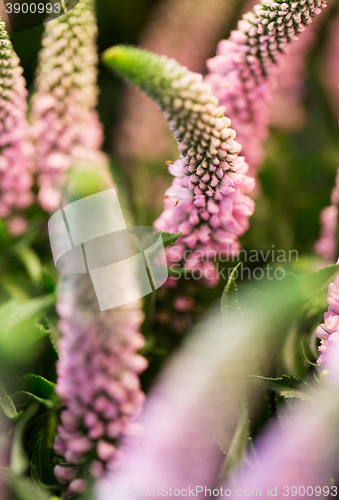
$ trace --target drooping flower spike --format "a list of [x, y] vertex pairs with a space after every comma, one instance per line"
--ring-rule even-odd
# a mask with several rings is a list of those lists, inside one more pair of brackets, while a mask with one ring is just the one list
[[[31, 190], [32, 182], [32, 149], [28, 139], [28, 125], [26, 117], [27, 105], [26, 100], [27, 92], [18, 57], [14, 51], [3, 22], [0, 22], [0, 218], [7, 218], [17, 211], [26, 208], [33, 202], [33, 196]], [[13, 219], [14, 223], [11, 230], [11, 221], [9, 221], [9, 230], [14, 234], [21, 234], [25, 229], [26, 225], [23, 219], [16, 215]]]
[[[192, 71], [200, 72], [204, 71], [205, 61], [213, 51], [217, 43], [230, 25], [236, 5], [236, 0], [208, 0], [161, 0], [155, 4], [151, 12], [148, 22], [140, 34], [138, 45], [153, 52], [173, 58]], [[173, 145], [170, 132], [161, 112], [153, 102], [135, 88], [131, 87], [126, 90], [121, 116], [115, 135], [114, 150], [120, 162], [125, 166], [138, 169], [140, 164], [152, 164], [161, 163], [163, 158], [171, 157], [173, 153]], [[195, 36], [199, 31], [199, 37]], [[148, 190], [152, 190], [151, 185]]]
[[202, 82], [202, 76], [191, 72], [173, 60], [137, 48], [118, 46], [106, 51], [104, 61], [125, 78], [135, 83], [158, 103], [165, 115], [179, 145], [180, 159], [173, 163], [169, 162], [169, 171], [175, 177], [172, 185], [166, 192], [164, 198], [165, 210], [155, 224], [157, 228], [171, 233], [183, 232], [177, 244], [171, 249], [168, 255], [180, 260], [185, 256], [185, 265], [190, 268], [199, 268], [209, 283], [213, 285], [216, 281], [214, 265], [208, 261], [208, 254], [216, 255], [223, 251], [234, 255], [239, 249], [238, 237], [248, 229], [248, 220], [254, 209], [254, 202], [244, 194], [253, 190], [254, 181], [246, 176], [247, 165], [243, 157], [239, 155], [241, 147], [235, 140], [236, 134], [229, 119], [224, 116], [224, 108], [218, 106], [218, 101], [212, 94], [209, 86]]
[[32, 114], [31, 118], [33, 137], [35, 141], [40, 203], [45, 210], [52, 211], [59, 208], [62, 188], [65, 178], [65, 173], [72, 165], [76, 159], [88, 157], [88, 153], [99, 150], [102, 143], [102, 128], [95, 109], [97, 103], [98, 89], [96, 84], [97, 70], [97, 55], [95, 42], [97, 31], [93, 0], [81, 0], [68, 13], [45, 24], [45, 29], [42, 41], [43, 48], [40, 52], [35, 86], [37, 91], [32, 100]]
[[256, 5], [252, 12], [248, 12], [238, 23], [238, 30], [232, 31], [228, 40], [223, 40], [219, 43], [216, 56], [207, 62], [209, 73], [205, 78], [205, 82], [211, 86], [213, 94], [219, 99], [220, 104], [225, 106], [226, 115], [230, 117], [239, 141], [243, 146], [243, 153], [250, 167], [250, 173], [255, 172], [262, 162], [263, 154], [261, 143], [267, 137], [269, 117], [269, 103], [271, 99], [271, 91], [282, 54], [287, 52], [289, 44], [298, 38], [298, 36], [313, 19], [326, 5], [326, 0], [301, 0], [297, 1], [289, 0], [263, 0], [260, 4]]

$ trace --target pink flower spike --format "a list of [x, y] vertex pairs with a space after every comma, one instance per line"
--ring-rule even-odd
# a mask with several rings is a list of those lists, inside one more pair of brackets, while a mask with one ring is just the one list
[[95, 43], [97, 31], [93, 0], [80, 0], [68, 13], [46, 23], [42, 43], [43, 47], [38, 56], [38, 66], [35, 84], [36, 92], [32, 98], [32, 109], [31, 118], [33, 139], [35, 143], [39, 191], [38, 200], [45, 211], [53, 211], [60, 207], [61, 193], [67, 170], [81, 160], [87, 160], [92, 156], [97, 164], [102, 162], [101, 157], [98, 153], [103, 141], [102, 127], [95, 109], [97, 102], [98, 90], [96, 83], [98, 57]]
[[322, 210], [320, 216], [320, 224], [321, 226], [319, 239], [315, 242], [315, 251], [326, 260], [334, 261], [337, 253], [337, 242], [336, 244], [337, 236], [338, 216], [339, 194], [339, 168], [338, 168], [334, 187], [331, 194], [331, 205]]
[[[241, 149], [230, 121], [224, 114], [224, 109], [213, 96], [209, 86], [202, 82], [202, 76], [191, 72], [173, 60], [143, 50], [130, 47], [117, 46], [107, 50], [104, 56], [105, 62], [124, 77], [136, 83], [158, 103], [168, 120], [181, 153], [180, 159], [168, 168], [174, 176], [172, 186], [166, 191], [163, 212], [154, 224], [159, 230], [171, 232], [180, 232], [184, 226], [184, 234], [179, 238], [177, 245], [184, 244], [180, 250], [184, 256], [185, 248], [203, 252], [206, 245], [212, 242], [216, 253], [230, 249], [224, 247], [223, 242], [218, 239], [219, 229], [235, 233], [233, 250], [238, 249], [237, 238], [247, 230], [248, 225], [235, 220], [233, 214], [233, 205], [238, 207], [238, 218], [248, 219], [253, 212], [254, 206], [250, 199], [244, 204], [244, 189], [248, 193], [255, 184], [246, 177], [248, 166], [242, 156], [238, 156]], [[219, 212], [223, 212], [224, 216], [219, 217]], [[229, 217], [224, 215], [227, 210]], [[252, 211], [247, 209], [252, 205]], [[183, 266], [188, 263], [182, 262]]]
[[28, 123], [26, 119], [27, 105], [26, 99], [27, 95], [23, 74], [19, 59], [14, 51], [3, 22], [0, 22], [0, 77], [1, 81], [0, 92], [0, 217], [7, 217], [14, 213], [13, 218], [8, 223], [9, 232], [14, 236], [22, 234], [26, 229], [27, 224], [22, 217], [15, 215], [15, 213], [30, 206], [33, 201], [33, 195], [31, 191], [33, 180], [32, 148], [29, 139]]
[[263, 0], [250, 12], [246, 13], [238, 23], [237, 30], [231, 32], [229, 39], [219, 42], [216, 56], [206, 62], [209, 72], [203, 80], [211, 86], [213, 94], [225, 108], [225, 114], [231, 119], [233, 128], [237, 131], [237, 138], [243, 147], [242, 153], [245, 157], [250, 167], [250, 175], [254, 175], [262, 162], [264, 154], [261, 143], [268, 136], [269, 114], [269, 105], [272, 99], [272, 88], [276, 81], [276, 75], [283, 59], [282, 55], [287, 52], [288, 46], [322, 10], [326, 5], [326, 0], [311, 0], [307, 2], [274, 2], [270, 0]]

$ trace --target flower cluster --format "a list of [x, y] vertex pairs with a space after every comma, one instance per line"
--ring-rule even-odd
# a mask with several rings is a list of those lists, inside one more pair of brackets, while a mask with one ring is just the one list
[[61, 287], [57, 309], [60, 317], [59, 327], [62, 335], [59, 345], [60, 357], [57, 367], [58, 378], [56, 391], [67, 408], [61, 412], [61, 422], [55, 442], [55, 450], [64, 457], [67, 463], [57, 466], [55, 472], [60, 482], [70, 482], [69, 492], [80, 492], [82, 482], [76, 466], [86, 465], [93, 477], [99, 477], [106, 470], [113, 470], [118, 466], [122, 453], [117, 447], [123, 445], [123, 439], [138, 432], [139, 425], [134, 422], [141, 412], [144, 400], [144, 396], [140, 389], [138, 374], [147, 367], [147, 361], [140, 355], [136, 353], [144, 344], [144, 339], [138, 330], [143, 320], [143, 315], [139, 303], [134, 303], [101, 312], [98, 308], [95, 293], [91, 282], [86, 275], [73, 275], [65, 279]]
[[209, 73], [204, 80], [210, 85], [213, 93], [225, 107], [226, 115], [230, 117], [239, 139], [244, 149], [243, 154], [254, 172], [259, 166], [263, 157], [261, 142], [266, 138], [269, 119], [269, 109], [268, 104], [271, 98], [271, 90], [274, 79], [282, 54], [286, 52], [290, 42], [297, 39], [299, 35], [312, 20], [326, 5], [326, 0], [301, 0], [297, 1], [271, 0], [263, 0], [260, 4], [256, 5], [252, 12], [246, 13], [238, 23], [238, 30], [232, 31], [228, 40], [223, 40], [219, 43], [216, 56], [207, 62]]
[[331, 205], [323, 209], [320, 215], [320, 221], [321, 225], [320, 236], [315, 245], [316, 252], [325, 259], [334, 261], [337, 253], [337, 232], [338, 216], [339, 194], [339, 168], [336, 175], [335, 186], [332, 191], [331, 196]]
[[89, 151], [99, 150], [102, 142], [102, 128], [95, 110], [98, 92], [96, 84], [97, 70], [97, 56], [95, 42], [97, 30], [92, 0], [80, 0], [69, 13], [47, 23], [42, 41], [43, 47], [39, 54], [38, 72], [35, 84], [37, 91], [32, 100], [32, 132], [36, 147], [36, 160], [39, 188], [39, 201], [45, 210], [52, 211], [58, 208], [66, 172], [76, 159], [87, 157]]
[[[16, 210], [28, 207], [33, 201], [33, 196], [31, 190], [32, 182], [32, 149], [28, 139], [28, 126], [26, 118], [27, 105], [26, 101], [27, 91], [25, 87], [25, 81], [22, 75], [22, 69], [19, 64], [19, 59], [14, 51], [5, 28], [5, 23], [0, 22], [0, 187], [0, 218], [9, 217]], [[25, 223], [21, 224], [21, 231], [14, 222], [20, 220], [15, 216], [12, 233], [18, 234], [24, 231], [26, 227]]]
[[[58, 363], [56, 391], [60, 396], [65, 407], [61, 414], [61, 423], [58, 427], [55, 443], [55, 450], [66, 459], [55, 468], [55, 475], [62, 484], [70, 483], [65, 494], [67, 498], [83, 492], [86, 486], [86, 470], [95, 478], [117, 466], [121, 457], [120, 448], [126, 438], [138, 429], [134, 422], [141, 410], [144, 396], [140, 389], [138, 374], [146, 368], [148, 362], [136, 353], [145, 343], [138, 330], [143, 319], [140, 302], [129, 306], [123, 306], [103, 312], [99, 310], [92, 282], [85, 276], [75, 274], [67, 276], [62, 280], [59, 291], [57, 309], [60, 319], [60, 359]], [[106, 156], [99, 151], [102, 140], [102, 130], [95, 108], [97, 101], [96, 70], [97, 58], [95, 45], [96, 27], [92, 0], [81, 0], [68, 14], [46, 23], [42, 49], [39, 55], [39, 67], [36, 83], [37, 92], [32, 99], [32, 127], [36, 148], [40, 204], [47, 211], [56, 209], [62, 200], [68, 203], [77, 195], [78, 179], [88, 167], [95, 170], [99, 185], [96, 180], [89, 188], [107, 189], [113, 187]], [[65, 172], [70, 169], [71, 173], [66, 180]], [[134, 286], [133, 278], [126, 286]]]
[[339, 335], [339, 274], [329, 286], [327, 298], [328, 306], [328, 310], [324, 315], [324, 323], [318, 326], [316, 330], [316, 336], [321, 339], [321, 345], [318, 347], [321, 354], [316, 363], [326, 368], [328, 364], [328, 357], [332, 347], [338, 341]]
[[[248, 220], [254, 209], [254, 202], [245, 195], [254, 188], [254, 180], [246, 176], [248, 166], [243, 157], [239, 155], [242, 147], [235, 141], [236, 133], [230, 126], [230, 120], [224, 116], [224, 107], [218, 107], [218, 101], [212, 94], [209, 86], [202, 82], [202, 76], [191, 72], [173, 60], [134, 48], [118, 46], [106, 51], [104, 58], [107, 64], [123, 76], [137, 84], [160, 105], [179, 145], [180, 159], [173, 163], [169, 162], [169, 171], [174, 177], [173, 185], [166, 191], [164, 198], [165, 210], [155, 224], [158, 229], [173, 233], [182, 232], [174, 250], [184, 255], [185, 250], [201, 250], [203, 257], [207, 259], [202, 262], [193, 251], [185, 263], [187, 268], [200, 267], [204, 273], [209, 273], [209, 280], [214, 272], [214, 265], [207, 260], [209, 251], [219, 252], [223, 249], [234, 255], [239, 249], [238, 237], [248, 229]], [[171, 259], [171, 248], [168, 253]]]

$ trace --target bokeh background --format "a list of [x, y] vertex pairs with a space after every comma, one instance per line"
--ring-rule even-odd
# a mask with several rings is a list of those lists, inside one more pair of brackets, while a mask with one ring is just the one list
[[[322, 209], [329, 205], [339, 161], [339, 0], [331, 0], [328, 7], [293, 47], [282, 67], [272, 105], [270, 134], [264, 144], [266, 156], [258, 175], [258, 185], [255, 196], [256, 206], [249, 231], [239, 240], [246, 251], [297, 250], [299, 258], [291, 264], [295, 272], [310, 272], [330, 263], [316, 255], [314, 246], [319, 236], [319, 216]], [[57, 282], [57, 275], [51, 260], [44, 214], [36, 207], [29, 212], [30, 229], [23, 237], [13, 241], [1, 222], [0, 227], [0, 324], [5, 327], [10, 316], [9, 301], [18, 301], [27, 307], [9, 341], [1, 339], [0, 367], [5, 377], [8, 391], [17, 390], [17, 377], [32, 371], [55, 383], [55, 363], [58, 358], [53, 346], [58, 340], [58, 321], [52, 298]], [[120, 81], [101, 63], [98, 78], [100, 93], [98, 109], [105, 133], [104, 148], [111, 160], [111, 169], [120, 192], [119, 197], [130, 220], [136, 225], [151, 225], [162, 211], [162, 198], [171, 181], [165, 161], [177, 159], [178, 151], [165, 120], [155, 105], [138, 91]], [[228, 0], [97, 0], [98, 53], [116, 44], [133, 44], [173, 57], [193, 71], [206, 72], [205, 60], [214, 55], [218, 41], [228, 36], [242, 13], [253, 7], [253, 1]], [[144, 309], [147, 317], [142, 329], [147, 341], [143, 352], [151, 366], [141, 377], [143, 389], [148, 391], [167, 358], [180, 344], [185, 334], [198, 317], [221, 296], [226, 281], [221, 281], [217, 287], [210, 289], [188, 282], [182, 282], [176, 290], [164, 289], [146, 298]], [[286, 344], [288, 348], [277, 371], [303, 376], [307, 370], [300, 347], [300, 340], [304, 340], [307, 357], [313, 361], [318, 357], [314, 331], [327, 307], [325, 289], [309, 306], [299, 324], [293, 323]], [[12, 34], [11, 40], [22, 64], [29, 91], [33, 92], [34, 77], [43, 26]], [[55, 429], [58, 409], [50, 412], [42, 409], [28, 426], [18, 457], [32, 456], [42, 428], [47, 431], [50, 449], [55, 435], [47, 429]], [[188, 309], [178, 307], [177, 297], [182, 297], [192, 300]], [[39, 396], [49, 398], [48, 387], [43, 386], [37, 389]], [[30, 303], [31, 299], [45, 295], [46, 304]], [[246, 279], [237, 281], [236, 288], [242, 289], [248, 284]], [[247, 262], [248, 267], [265, 266], [264, 262]], [[40, 307], [42, 311], [37, 326], [36, 317]], [[55, 479], [45, 478], [47, 483]]]

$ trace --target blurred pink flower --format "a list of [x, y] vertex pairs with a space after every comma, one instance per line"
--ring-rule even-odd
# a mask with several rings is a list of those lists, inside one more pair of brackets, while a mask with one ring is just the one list
[[[279, 422], [271, 426], [263, 437], [259, 438], [255, 445], [256, 453], [247, 467], [235, 475], [231, 482], [227, 483], [224, 487], [241, 493], [236, 497], [244, 500], [249, 497], [248, 492], [261, 491], [261, 498], [283, 498], [287, 496], [302, 498], [305, 494], [313, 498], [320, 497], [324, 486], [328, 488], [329, 496], [335, 496], [336, 489], [331, 489], [331, 474], [339, 458], [338, 425], [339, 405], [337, 388], [339, 383], [337, 379], [335, 391], [329, 391], [316, 399], [316, 403], [299, 403], [293, 411], [285, 411]], [[324, 422], [328, 423], [323, 433], [318, 433]]]
[[315, 244], [315, 251], [326, 260], [334, 261], [337, 253], [337, 234], [338, 216], [339, 194], [339, 168], [338, 168], [334, 187], [331, 194], [331, 205], [322, 210], [320, 216], [320, 222], [321, 226], [319, 238]]
[[23, 71], [19, 64], [19, 59], [14, 51], [5, 28], [5, 23], [0, 22], [0, 77], [1, 81], [0, 94], [0, 218], [6, 218], [17, 211], [26, 208], [33, 203], [33, 196], [31, 189], [33, 183], [32, 176], [32, 149], [28, 137], [28, 124], [26, 118], [27, 105], [26, 98], [28, 93], [25, 87], [25, 81], [22, 75]]
[[335, 343], [338, 342], [339, 334], [339, 275], [337, 275], [333, 282], [329, 285], [327, 297], [328, 306], [328, 310], [324, 315], [324, 323], [318, 326], [316, 330], [316, 336], [321, 339], [321, 345], [318, 347], [321, 354], [316, 362], [324, 369], [329, 369], [331, 352]]
[[80, 0], [69, 13], [45, 24], [45, 29], [42, 41], [43, 47], [39, 54], [37, 75], [35, 83], [36, 91], [32, 99], [32, 112], [31, 117], [33, 138], [35, 142], [39, 190], [39, 201], [46, 211], [56, 210], [60, 204], [62, 188], [67, 170], [79, 159], [86, 159], [89, 152], [99, 150], [103, 139], [102, 128], [95, 109], [97, 103], [98, 89], [96, 85], [97, 71], [96, 67], [98, 60], [95, 43], [97, 32], [93, 0]]
[[[88, 276], [74, 275], [64, 278], [59, 290], [59, 299], [57, 310], [60, 317], [59, 328], [63, 337], [59, 340], [60, 356], [57, 366], [58, 376], [56, 390], [66, 407], [62, 412], [54, 447], [58, 453], [65, 457], [66, 464], [61, 464], [55, 471], [57, 478], [63, 483], [71, 482], [68, 490], [70, 495], [78, 484], [76, 466], [83, 464], [93, 477], [98, 477], [108, 470], [114, 470], [119, 464], [122, 453], [120, 449], [126, 439], [139, 432], [139, 425], [134, 422], [139, 415], [145, 398], [141, 390], [138, 376], [147, 366], [147, 360], [136, 353], [145, 344], [139, 329], [144, 318], [139, 301], [105, 311], [99, 311], [93, 286]], [[133, 276], [126, 286], [130, 287], [133, 282]]]
[[117, 440], [135, 430], [131, 422], [138, 416], [143, 400], [137, 375], [147, 367], [146, 359], [134, 353], [144, 345], [144, 340], [138, 330], [143, 317], [138, 305], [117, 308], [104, 312], [99, 311], [76, 312], [72, 311], [64, 312], [74, 305], [68, 302], [65, 309], [59, 301], [58, 309], [61, 319], [59, 326], [63, 335], [60, 341], [60, 360], [58, 364], [58, 378], [57, 391], [67, 408], [62, 414], [55, 447], [59, 453], [65, 456], [67, 463], [78, 464], [83, 462], [87, 453], [96, 450], [97, 458], [100, 462], [102, 471], [106, 468], [111, 469], [114, 465]]
[[[272, 324], [268, 319], [269, 311], [264, 318], [254, 307], [249, 309], [243, 301], [244, 308], [241, 316], [230, 311], [223, 327], [217, 314], [201, 324], [181, 350], [172, 360], [149, 395], [143, 416], [144, 434], [138, 445], [129, 449], [123, 471], [119, 474], [112, 474], [100, 481], [97, 496], [98, 500], [127, 499], [137, 490], [142, 490], [144, 498], [151, 495], [152, 490], [171, 487], [173, 496], [181, 496], [175, 490], [192, 489], [196, 498], [206, 498], [205, 488], [229, 490], [219, 497], [231, 496], [239, 489], [237, 497], [246, 498], [251, 496], [252, 489], [261, 488], [261, 498], [268, 498], [268, 491], [277, 488], [277, 498], [284, 498], [284, 487], [315, 487], [329, 484], [331, 469], [336, 464], [339, 457], [338, 421], [339, 409], [338, 374], [339, 342], [336, 346], [329, 369], [336, 367], [336, 375], [330, 380], [324, 381], [321, 392], [313, 391], [301, 401], [286, 410], [275, 423], [269, 425], [254, 443], [256, 454], [249, 453], [232, 474], [232, 478], [225, 482], [220, 479], [220, 471], [224, 456], [219, 449], [228, 450], [231, 439], [239, 428], [236, 423], [239, 416], [240, 395], [246, 390], [247, 402], [253, 411], [259, 398], [254, 384], [249, 385], [257, 363], [267, 368], [272, 360], [266, 356], [274, 342], [275, 337], [267, 326]], [[283, 296], [284, 308], [288, 311], [290, 307], [289, 299]], [[195, 486], [201, 486], [197, 494]]]
[[28, 225], [27, 220], [22, 217], [18, 216], [15, 216], [8, 220], [7, 225], [9, 232], [14, 236], [19, 236], [25, 232], [27, 228]]
[[225, 106], [225, 112], [231, 119], [239, 141], [243, 146], [243, 152], [250, 167], [250, 173], [254, 173], [258, 168], [263, 160], [262, 141], [267, 137], [269, 118], [269, 103], [271, 99], [271, 89], [283, 53], [287, 52], [288, 44], [297, 39], [299, 35], [312, 20], [326, 5], [325, 0], [312, 0], [306, 3], [302, 2], [282, 3], [271, 0], [266, 0], [255, 6], [252, 12], [248, 12], [238, 23], [238, 30], [232, 31], [228, 40], [223, 40], [219, 43], [216, 56], [207, 62], [209, 73], [205, 78], [205, 82], [211, 86], [213, 94], [219, 99], [220, 104]]

